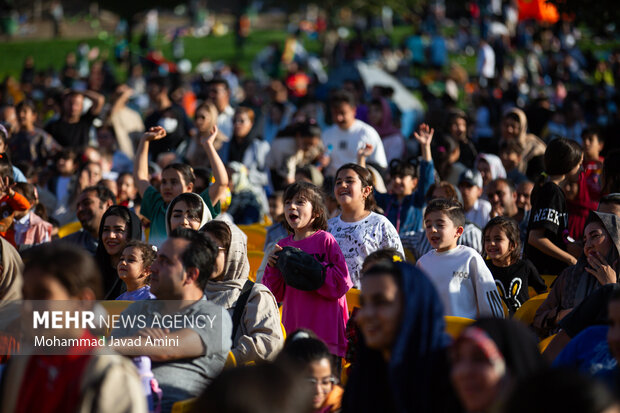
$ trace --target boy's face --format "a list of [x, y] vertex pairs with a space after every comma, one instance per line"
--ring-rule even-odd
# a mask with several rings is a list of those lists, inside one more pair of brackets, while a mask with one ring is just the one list
[[18, 115], [20, 128], [21, 127], [26, 127], [31, 125], [35, 122], [36, 116], [31, 109], [31, 108], [24, 105], [19, 111]]
[[337, 125], [343, 130], [347, 130], [351, 127], [355, 120], [356, 108], [351, 106], [347, 103], [340, 103], [332, 105], [331, 110], [332, 118]]
[[597, 134], [592, 134], [587, 136], [583, 140], [583, 146], [584, 152], [589, 158], [594, 159], [598, 159], [599, 155], [603, 148], [603, 143], [599, 141]]
[[481, 195], [482, 191], [480, 187], [474, 185], [464, 184], [460, 184], [459, 189], [461, 192], [463, 200], [463, 205], [466, 211], [470, 210], [474, 205]]
[[431, 246], [439, 252], [447, 251], [456, 247], [458, 238], [463, 234], [463, 227], [459, 226], [457, 227], [451, 219], [444, 212], [438, 211], [432, 211], [425, 215], [424, 222], [425, 232]]
[[515, 152], [509, 151], [502, 151], [499, 155], [503, 165], [506, 171], [510, 171], [517, 167], [521, 160], [521, 155]]
[[392, 179], [391, 186], [392, 191], [394, 195], [401, 196], [406, 196], [411, 195], [417, 186], [418, 180], [410, 175], [394, 175]]
[[450, 135], [458, 140], [466, 140], [467, 132], [467, 124], [465, 119], [461, 118], [457, 118], [450, 124], [449, 129]]

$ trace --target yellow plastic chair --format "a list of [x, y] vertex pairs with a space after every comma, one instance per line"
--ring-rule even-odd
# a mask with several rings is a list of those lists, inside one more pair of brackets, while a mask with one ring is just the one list
[[259, 250], [249, 250], [247, 255], [249, 260], [250, 270], [249, 279], [254, 282], [256, 281], [257, 272], [264, 258], [264, 252]]
[[171, 413], [190, 413], [194, 411], [194, 406], [196, 402], [197, 398], [190, 398], [192, 399], [188, 399], [180, 401], [174, 403], [171, 410]]
[[[126, 308], [135, 301], [121, 300], [103, 300], [105, 301], [100, 301], [100, 303], [110, 316], [120, 315]], [[111, 324], [110, 328], [106, 328], [106, 336], [109, 336], [111, 332]]]
[[548, 289], [551, 289], [552, 284], [554, 283], [558, 276], [556, 275], [541, 275], [541, 276], [545, 283]]
[[454, 340], [458, 337], [466, 327], [472, 324], [475, 320], [467, 318], [462, 317], [450, 316], [444, 316], [446, 327], [446, 331]]
[[264, 226], [257, 224], [253, 225], [249, 225], [241, 226], [238, 227], [246, 234], [248, 238], [247, 245], [248, 251], [263, 251], [266, 237], [266, 229]]
[[545, 293], [531, 298], [522, 305], [516, 312], [513, 317], [516, 320], [518, 320], [529, 326], [533, 322], [535, 314], [537, 310], [540, 306], [547, 298], [549, 293]]
[[236, 359], [232, 351], [229, 351], [228, 354], [226, 362], [224, 367], [225, 369], [232, 368], [236, 367], [237, 365]]
[[59, 229], [58, 234], [59, 238], [63, 238], [69, 235], [78, 231], [82, 228], [80, 221], [77, 221], [66, 224], [60, 228]]
[[351, 314], [354, 308], [359, 307], [360, 307], [360, 298], [361, 292], [359, 289], [355, 288], [351, 288], [346, 294], [347, 307], [348, 309], [349, 314]]
[[529, 286], [528, 289], [529, 298], [532, 298], [538, 295], [536, 291], [533, 287]]
[[550, 343], [556, 335], [556, 334], [553, 335], [548, 337], [541, 341], [540, 342], [538, 345], [538, 346], [540, 353], [543, 353], [546, 349]]

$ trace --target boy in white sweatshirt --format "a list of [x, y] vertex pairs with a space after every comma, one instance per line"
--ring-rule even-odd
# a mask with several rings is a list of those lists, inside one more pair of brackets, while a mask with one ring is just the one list
[[465, 215], [462, 205], [455, 201], [443, 199], [436, 199], [429, 203], [424, 214], [424, 226], [427, 238], [433, 249], [418, 260], [417, 266], [427, 274], [435, 286], [444, 306], [444, 315], [476, 319], [480, 317], [492, 317], [503, 318], [504, 314], [501, 299], [498, 293], [493, 276], [478, 252], [467, 246], [457, 245], [457, 241], [463, 232], [463, 227], [465, 223]]

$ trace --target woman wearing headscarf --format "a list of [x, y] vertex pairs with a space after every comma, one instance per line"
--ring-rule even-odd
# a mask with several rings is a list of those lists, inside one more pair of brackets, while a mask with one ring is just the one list
[[191, 193], [183, 193], [174, 198], [170, 203], [166, 211], [166, 218], [165, 222], [166, 228], [166, 234], [168, 235], [176, 228], [181, 227], [198, 230], [204, 226], [208, 222], [212, 220], [212, 216], [210, 211], [206, 204], [199, 194]]
[[22, 275], [23, 262], [17, 250], [4, 238], [0, 237], [0, 258], [2, 266], [0, 269], [0, 364], [6, 363], [11, 355], [19, 350], [18, 341], [12, 331], [19, 323], [19, 301], [22, 297], [23, 278]]
[[[207, 284], [205, 293], [208, 300], [227, 309], [233, 319], [233, 345], [231, 350], [239, 366], [246, 363], [274, 359], [284, 344], [284, 339], [277, 302], [269, 289], [262, 284], [249, 282], [248, 277], [250, 268], [247, 256], [247, 244], [240, 229], [235, 225], [222, 220], [212, 220], [201, 229], [218, 245], [219, 253], [217, 257], [214, 272]], [[237, 309], [238, 304], [245, 307]], [[240, 314], [235, 317], [236, 311]]]
[[620, 218], [613, 214], [591, 211], [584, 230], [584, 247], [583, 252], [576, 264], [563, 270], [553, 285], [548, 297], [538, 309], [534, 319], [533, 325], [539, 332], [542, 337], [552, 333], [557, 327], [559, 321], [575, 307], [602, 285], [618, 283], [618, 272], [620, 268]]
[[475, 163], [475, 167], [480, 173], [483, 179], [483, 184], [485, 189], [488, 183], [498, 178], [506, 178], [506, 172], [504, 168], [500, 158], [495, 155], [486, 153], [482, 153], [477, 156]]
[[123, 206], [113, 205], [107, 209], [102, 218], [99, 230], [98, 246], [95, 254], [95, 258], [103, 277], [104, 291], [104, 300], [114, 300], [123, 292], [124, 284], [118, 276], [117, 269], [117, 265], [123, 250], [129, 240], [141, 240], [142, 236], [142, 231], [141, 222], [137, 215], [128, 208]]
[[501, 124], [501, 132], [500, 147], [504, 140], [516, 139], [523, 148], [522, 157], [520, 162], [517, 167], [522, 174], [526, 174], [527, 170], [528, 164], [533, 158], [544, 155], [546, 147], [545, 143], [535, 135], [527, 132], [527, 118], [524, 112], [520, 109], [516, 108], [512, 108], [504, 112]]
[[402, 159], [405, 149], [405, 143], [400, 129], [396, 127], [393, 121], [392, 111], [388, 102], [385, 98], [375, 98], [370, 103], [368, 117], [369, 123], [377, 132], [380, 136], [384, 146], [385, 152], [388, 157], [388, 163], [393, 159]]
[[392, 262], [386, 260], [376, 264], [363, 273], [361, 281], [363, 305], [355, 319], [362, 333], [356, 352], [357, 360], [354, 364], [348, 381], [343, 399], [343, 412], [449, 412], [458, 411], [458, 405], [448, 379], [447, 347], [450, 340], [445, 332], [442, 304], [431, 282], [420, 270], [409, 264]]
[[516, 382], [546, 367], [545, 363], [538, 350], [537, 340], [533, 333], [529, 331], [527, 327], [515, 321], [500, 319], [480, 319], [471, 326], [465, 329], [453, 344], [451, 351], [452, 360], [451, 379], [457, 394], [463, 406], [467, 412], [485, 412], [494, 411], [505, 399]]

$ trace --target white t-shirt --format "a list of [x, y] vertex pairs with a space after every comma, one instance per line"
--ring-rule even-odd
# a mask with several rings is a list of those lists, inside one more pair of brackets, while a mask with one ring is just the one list
[[219, 113], [217, 119], [217, 125], [220, 132], [226, 136], [229, 141], [232, 137], [233, 129], [233, 118], [235, 111], [230, 105], [225, 108], [223, 112]]
[[442, 301], [445, 315], [476, 319], [480, 317], [492, 317], [503, 318], [504, 314], [501, 300], [493, 276], [478, 252], [467, 246], [460, 245], [455, 248], [444, 252], [439, 252], [432, 250], [420, 258], [417, 262], [417, 266], [425, 272], [434, 285]]
[[361, 142], [371, 144], [375, 149], [372, 154], [368, 157], [368, 161], [375, 163], [383, 168], [387, 168], [387, 160], [383, 144], [380, 137], [373, 127], [361, 121], [356, 119], [353, 124], [348, 130], [344, 131], [337, 125], [330, 126], [323, 134], [323, 143], [329, 153], [331, 144], [331, 162], [327, 169], [327, 176], [334, 176], [338, 168], [347, 163], [357, 163], [357, 152]]
[[477, 68], [479, 75], [486, 78], [491, 79], [495, 76], [495, 52], [489, 44], [485, 43], [481, 48], [478, 53]]
[[394, 248], [404, 256], [404, 251], [398, 234], [395, 228], [385, 216], [372, 212], [365, 218], [356, 222], [343, 222], [340, 216], [332, 218], [328, 222], [328, 230], [334, 237], [338, 243], [343, 253], [349, 272], [352, 281], [356, 288], [360, 288], [360, 273], [364, 259], [371, 253], [382, 248]]
[[473, 223], [481, 229], [485, 229], [484, 228], [490, 219], [490, 213], [492, 208], [491, 203], [483, 199], [478, 199], [475, 203], [471, 210], [465, 212], [466, 219]]

